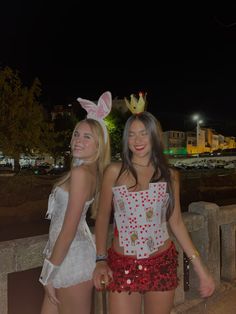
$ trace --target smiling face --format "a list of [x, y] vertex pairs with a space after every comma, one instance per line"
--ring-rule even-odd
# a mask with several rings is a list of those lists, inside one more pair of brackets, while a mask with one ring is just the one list
[[147, 157], [149, 158], [151, 150], [151, 147], [150, 136], [145, 126], [141, 121], [137, 119], [132, 122], [129, 129], [128, 136], [128, 145], [130, 150], [133, 154], [133, 159], [135, 159], [135, 157], [140, 158]]
[[79, 158], [84, 160], [85, 161], [91, 161], [95, 160], [98, 150], [98, 139], [97, 135], [92, 132], [91, 128], [88, 123], [84, 122], [82, 122], [78, 124], [78, 125], [75, 129], [72, 136], [71, 143], [71, 148], [72, 156], [75, 158]]

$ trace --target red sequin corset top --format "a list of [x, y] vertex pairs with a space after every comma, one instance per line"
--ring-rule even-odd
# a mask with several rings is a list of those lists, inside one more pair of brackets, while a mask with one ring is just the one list
[[136, 192], [129, 192], [125, 185], [113, 187], [113, 198], [115, 222], [119, 232], [119, 243], [121, 247], [124, 247], [124, 255], [136, 255], [138, 259], [147, 258], [152, 253], [158, 250], [159, 246], [163, 245], [165, 240], [169, 238], [166, 222], [166, 213], [169, 195], [166, 191], [167, 189], [167, 183], [165, 182], [149, 183], [149, 188], [150, 189]]

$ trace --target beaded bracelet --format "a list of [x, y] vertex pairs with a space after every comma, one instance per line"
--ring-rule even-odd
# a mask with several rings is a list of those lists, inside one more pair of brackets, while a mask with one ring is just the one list
[[189, 261], [191, 262], [196, 258], [200, 256], [199, 252], [196, 250], [194, 252], [194, 254], [193, 254], [189, 257], [188, 258]]
[[102, 255], [97, 255], [96, 258], [96, 262], [105, 261], [107, 260], [107, 254], [102, 254], [104, 255], [100, 254]]

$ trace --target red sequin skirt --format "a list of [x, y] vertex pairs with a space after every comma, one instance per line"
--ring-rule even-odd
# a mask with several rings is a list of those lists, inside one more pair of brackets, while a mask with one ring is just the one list
[[119, 292], [126, 291], [129, 293], [136, 292], [144, 293], [150, 291], [169, 291], [175, 289], [178, 284], [177, 270], [178, 264], [178, 253], [173, 242], [171, 242], [170, 246], [165, 250], [155, 254], [148, 258], [136, 259], [135, 257], [122, 255], [114, 251], [112, 247], [108, 250], [108, 264], [113, 273], [113, 282], [112, 280], [106, 288], [110, 291], [115, 291]]

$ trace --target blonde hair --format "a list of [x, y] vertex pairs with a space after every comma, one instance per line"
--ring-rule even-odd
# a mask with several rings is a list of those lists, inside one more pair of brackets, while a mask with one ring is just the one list
[[[72, 134], [72, 139], [75, 131], [81, 123], [86, 123], [90, 126], [92, 133], [97, 135], [98, 141], [98, 147], [97, 154], [94, 160], [97, 164], [97, 179], [95, 193], [94, 197], [94, 201], [91, 208], [91, 218], [95, 219], [96, 217], [97, 212], [100, 193], [102, 180], [103, 178], [103, 174], [106, 167], [110, 162], [110, 142], [109, 135], [107, 136], [107, 140], [105, 143], [104, 131], [101, 125], [97, 120], [91, 119], [85, 119], [78, 122], [75, 127]], [[61, 178], [55, 183], [54, 188], [63, 184], [68, 180], [70, 179], [71, 174], [70, 170], [68, 173]], [[77, 167], [76, 163], [73, 162], [73, 158], [72, 157], [71, 167]]]

